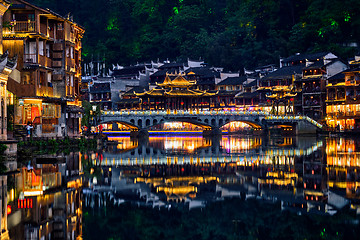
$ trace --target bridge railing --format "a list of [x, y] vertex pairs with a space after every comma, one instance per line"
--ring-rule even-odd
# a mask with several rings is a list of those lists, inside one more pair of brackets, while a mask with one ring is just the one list
[[170, 110], [166, 111], [162, 110], [150, 110], [146, 111], [102, 111], [103, 116], [118, 116], [139, 115], [157, 116], [174, 115], [269, 115], [269, 113], [261, 111], [235, 111], [213, 110], [195, 110], [191, 111], [185, 110]]
[[301, 121], [307, 121], [312, 124], [321, 129], [323, 126], [314, 120], [307, 116], [286, 116], [272, 115], [267, 112], [259, 111], [241, 111], [233, 110], [229, 111], [219, 110], [169, 110], [166, 111], [162, 110], [148, 110], [142, 111], [140, 110], [136, 111], [132, 111], [128, 110], [126, 111], [102, 111], [103, 116], [150, 116], [182, 115], [207, 115], [211, 116], [218, 115], [227, 115], [232, 116], [236, 115], [237, 116], [241, 115], [246, 116], [265, 116], [265, 119], [270, 120], [278, 120]]
[[292, 120], [290, 121], [297, 120], [297, 121], [302, 120], [307, 121], [319, 128], [323, 128], [323, 125], [322, 125], [316, 121], [307, 116], [281, 116], [273, 115], [269, 115], [265, 117], [265, 119], [270, 120]]

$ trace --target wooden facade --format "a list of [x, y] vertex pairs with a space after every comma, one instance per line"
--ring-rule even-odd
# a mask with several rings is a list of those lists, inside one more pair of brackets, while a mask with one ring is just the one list
[[12, 5], [4, 15], [4, 19], [10, 27], [3, 29], [4, 39], [4, 48], [9, 50], [10, 57], [18, 56], [17, 69], [9, 78], [9, 89], [19, 100], [14, 119], [16, 124], [26, 124], [30, 122], [37, 125], [37, 135], [46, 136], [79, 134], [80, 122], [80, 112], [72, 113], [72, 105], [80, 106], [79, 89], [81, 78], [81, 40], [85, 29], [68, 19], [61, 16], [49, 10], [45, 10], [21, 0], [14, 0]]

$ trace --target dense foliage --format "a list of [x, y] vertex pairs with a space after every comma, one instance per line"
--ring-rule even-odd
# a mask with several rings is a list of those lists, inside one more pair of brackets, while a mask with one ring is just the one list
[[359, 50], [350, 46], [350, 43], [359, 43], [360, 35], [360, 0], [225, 0], [73, 0], [28, 0], [31, 2], [66, 15], [70, 12], [74, 20], [86, 28], [83, 53], [85, 61], [106, 59], [106, 63], [132, 64], [138, 61], [162, 59], [179, 60], [184, 60], [188, 57], [195, 59], [203, 58], [211, 65], [222, 66], [233, 71], [248, 67], [278, 62], [279, 56], [286, 56], [298, 52], [331, 51], [344, 58], [352, 56]]

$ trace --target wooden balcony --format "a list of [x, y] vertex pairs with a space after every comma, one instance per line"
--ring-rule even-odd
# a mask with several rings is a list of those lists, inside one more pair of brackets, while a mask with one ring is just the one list
[[17, 82], [11, 78], [9, 78], [7, 86], [8, 90], [15, 94], [17, 97], [30, 96], [36, 96], [35, 85], [27, 84], [21, 84]]
[[54, 61], [53, 59], [52, 63], [52, 67], [62, 67], [62, 61]]
[[45, 66], [51, 68], [52, 66], [52, 60], [49, 58], [45, 56], [41, 56], [40, 54], [39, 59], [39, 63], [41, 66]]
[[36, 89], [38, 90], [36, 92], [38, 97], [39, 96], [47, 96], [52, 97], [53, 95], [53, 89], [52, 87], [42, 86]]
[[64, 49], [64, 47], [62, 43], [55, 43], [53, 46], [53, 51], [63, 51]]
[[64, 30], [57, 30], [56, 33], [56, 39], [64, 39]]
[[47, 35], [48, 31], [47, 24], [45, 23], [41, 23], [40, 26], [40, 32], [45, 35]]
[[24, 33], [29, 32], [36, 32], [36, 25], [35, 21], [16, 21], [16, 23], [14, 27], [14, 32]]
[[46, 66], [46, 57], [41, 55], [39, 55], [39, 64], [42, 66]]
[[53, 55], [53, 59], [62, 59], [63, 57], [63, 53], [61, 52], [54, 52]]
[[35, 54], [24, 54], [24, 63], [31, 64], [35, 64], [39, 63], [37, 61], [37, 55]]

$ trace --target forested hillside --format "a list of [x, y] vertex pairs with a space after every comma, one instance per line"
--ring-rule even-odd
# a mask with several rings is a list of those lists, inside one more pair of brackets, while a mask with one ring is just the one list
[[106, 63], [117, 63], [125, 65], [143, 61], [160, 59], [183, 60], [189, 57], [193, 59], [204, 58], [210, 65], [223, 66], [230, 70], [234, 70], [272, 63], [277, 63], [280, 56], [287, 56], [296, 52], [311, 52], [329, 50], [344, 58], [352, 56], [359, 50], [348, 45], [360, 42], [360, 0], [199, 0], [44, 0], [30, 0], [28, 1], [44, 8], [49, 8], [65, 16], [70, 12], [74, 20], [86, 28], [86, 33], [84, 40], [83, 56], [85, 60], [106, 58]]

